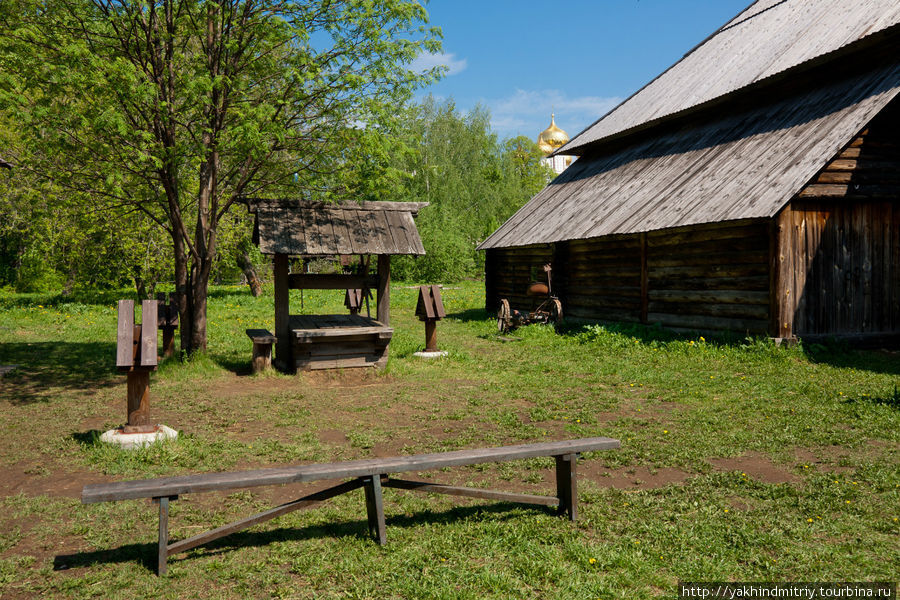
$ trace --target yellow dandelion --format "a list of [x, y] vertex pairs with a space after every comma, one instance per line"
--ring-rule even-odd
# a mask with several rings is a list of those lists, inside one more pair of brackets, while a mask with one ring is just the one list
[[808, 518], [807, 521], [807, 522], [812, 523], [813, 521], [813, 519], [812, 518]]
[[699, 339], [699, 341], [704, 342], [706, 341], [704, 337], [702, 336], [700, 336]]
[[597, 560], [595, 558], [591, 557], [590, 559], [589, 557], [589, 564], [594, 565], [592, 564], [596, 564]]
[[851, 504], [851, 501], [850, 500], [846, 500], [846, 504]]
[[663, 432], [664, 434], [668, 434], [669, 432], [668, 430], [664, 430]]
[[727, 513], [729, 512], [729, 509], [724, 509], [724, 512]]

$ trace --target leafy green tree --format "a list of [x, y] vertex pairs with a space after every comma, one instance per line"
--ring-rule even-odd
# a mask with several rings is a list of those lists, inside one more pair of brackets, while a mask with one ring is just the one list
[[397, 276], [405, 278], [426, 281], [452, 280], [481, 274], [483, 267], [483, 254], [475, 250], [476, 246], [545, 185], [548, 178], [548, 169], [540, 164], [541, 153], [534, 142], [524, 137], [500, 141], [490, 128], [490, 116], [487, 110], [479, 106], [464, 114], [460, 113], [452, 100], [438, 102], [430, 97], [411, 109], [406, 118], [404, 136], [416, 150], [399, 158], [406, 174], [394, 195], [409, 200], [427, 201], [431, 205], [421, 211], [417, 223], [427, 254], [417, 259], [397, 260]]
[[242, 195], [315, 193], [344, 163], [340, 158], [347, 145], [376, 131], [374, 124], [389, 117], [416, 87], [434, 78], [440, 70], [421, 74], [405, 67], [421, 50], [437, 51], [439, 31], [425, 27], [427, 13], [415, 0], [4, 0], [0, 5], [0, 111], [17, 119], [29, 144], [47, 150], [28, 168], [123, 215], [136, 210], [168, 232], [172, 249], [175, 281], [183, 302], [180, 307], [182, 348], [191, 351], [206, 348], [207, 287], [216, 262], [220, 229], [230, 208]]

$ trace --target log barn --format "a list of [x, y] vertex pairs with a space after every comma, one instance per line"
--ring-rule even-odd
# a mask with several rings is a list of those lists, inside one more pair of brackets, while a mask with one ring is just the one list
[[508, 298], [514, 307], [531, 305], [524, 291], [546, 262], [553, 264], [553, 286], [567, 317], [657, 324], [677, 330], [728, 331], [785, 339], [841, 337], [858, 343], [880, 344], [900, 340], [900, 97], [900, 4], [894, 0], [762, 0], [755, 2], [668, 69], [556, 151], [580, 158], [478, 246], [486, 252], [486, 305], [495, 311], [501, 298]]

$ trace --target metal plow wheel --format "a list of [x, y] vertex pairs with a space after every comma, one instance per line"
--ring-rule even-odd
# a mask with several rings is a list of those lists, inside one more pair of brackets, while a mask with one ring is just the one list
[[557, 325], [561, 324], [563, 317], [563, 311], [561, 303], [557, 298], [552, 298], [549, 303], [549, 321]]
[[497, 317], [497, 324], [498, 332], [503, 333], [507, 332], [512, 326], [510, 303], [505, 299], [501, 299]]

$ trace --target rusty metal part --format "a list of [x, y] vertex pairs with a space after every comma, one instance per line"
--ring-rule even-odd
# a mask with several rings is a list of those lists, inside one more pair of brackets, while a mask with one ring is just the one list
[[527, 289], [525, 293], [529, 296], [548, 296], [550, 291], [549, 286], [546, 284], [539, 282], [532, 282]]

